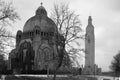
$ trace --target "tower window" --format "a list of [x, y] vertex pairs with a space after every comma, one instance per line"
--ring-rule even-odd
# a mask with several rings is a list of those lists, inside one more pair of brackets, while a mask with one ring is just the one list
[[90, 43], [90, 38], [88, 36], [88, 43]]
[[87, 67], [90, 68], [90, 66]]

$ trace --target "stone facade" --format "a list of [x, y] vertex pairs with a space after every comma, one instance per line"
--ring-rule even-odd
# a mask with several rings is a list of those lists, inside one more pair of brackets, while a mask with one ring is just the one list
[[94, 27], [92, 23], [92, 19], [90, 15], [88, 19], [88, 24], [86, 28], [85, 41], [85, 65], [83, 69], [83, 74], [88, 74], [89, 75], [96, 74], [100, 74], [101, 72], [100, 68], [98, 68], [98, 67], [95, 63], [95, 40], [94, 31]]
[[[60, 35], [57, 30], [57, 27], [53, 21], [47, 16], [47, 12], [43, 6], [41, 5], [36, 11], [36, 15], [27, 20], [23, 28], [23, 31], [19, 30], [18, 32], [17, 30], [16, 41], [16, 47], [13, 52], [13, 50], [12, 50], [9, 56], [9, 69], [18, 68], [22, 69], [23, 70], [48, 70], [46, 69], [54, 70], [57, 63], [57, 57], [59, 56], [56, 48], [59, 44], [55, 43], [57, 42], [57, 38], [61, 36], [58, 35]], [[13, 65], [16, 65], [17, 63], [18, 67], [17, 67]], [[11, 56], [14, 55], [15, 57]], [[13, 60], [14, 58], [14, 61], [10, 61]]]

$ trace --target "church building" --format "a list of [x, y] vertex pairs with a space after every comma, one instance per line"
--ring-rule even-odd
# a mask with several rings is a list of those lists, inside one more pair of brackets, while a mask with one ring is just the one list
[[41, 6], [36, 10], [35, 15], [27, 20], [23, 28], [23, 31], [19, 30], [17, 31], [16, 38], [16, 48], [12, 50], [10, 54], [9, 55], [9, 69], [11, 70], [18, 69], [22, 71], [29, 70], [54, 70], [57, 64], [58, 64], [57, 59], [58, 55], [56, 47], [59, 45], [61, 48], [61, 44], [57, 44], [58, 40], [58, 36], [60, 39], [60, 36], [62, 40], [59, 41], [62, 41], [63, 39], [63, 38], [58, 32], [56, 24], [47, 16], [47, 12], [45, 8], [44, 8], [41, 3]]

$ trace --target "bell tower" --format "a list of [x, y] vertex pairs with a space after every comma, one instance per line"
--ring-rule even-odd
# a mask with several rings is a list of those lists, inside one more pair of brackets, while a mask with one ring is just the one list
[[[88, 24], [86, 28], [85, 41], [85, 70], [86, 68], [85, 73], [88, 74], [93, 74], [94, 72], [95, 58], [95, 41], [94, 30], [94, 26], [92, 24], [92, 18], [90, 15], [88, 19]], [[92, 70], [92, 71], [91, 72], [91, 70]]]

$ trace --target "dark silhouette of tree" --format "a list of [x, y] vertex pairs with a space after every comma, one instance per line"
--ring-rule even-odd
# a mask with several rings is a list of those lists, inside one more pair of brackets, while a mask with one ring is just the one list
[[111, 64], [110, 68], [115, 74], [115, 76], [119, 76], [120, 74], [120, 50], [117, 55], [114, 56], [114, 59]]
[[3, 74], [3, 71], [5, 71], [7, 66], [6, 63], [5, 58], [4, 60], [4, 55], [2, 54], [0, 54], [0, 74]]
[[[58, 30], [59, 33], [57, 34], [61, 36], [58, 36], [57, 43], [56, 43], [58, 47], [57, 50], [58, 48], [57, 52], [58, 50], [59, 58], [58, 63], [60, 64], [56, 65], [56, 69], [54, 75], [54, 80], [55, 80], [57, 70], [58, 70], [61, 65], [62, 67], [63, 62], [65, 65], [66, 60], [67, 61], [69, 62], [66, 62], [71, 64], [71, 60], [70, 59], [69, 61], [70, 57], [68, 59], [68, 56], [79, 53], [79, 51], [82, 51], [82, 49], [74, 47], [76, 46], [79, 46], [80, 48], [80, 44], [78, 40], [81, 39], [83, 39], [83, 35], [80, 33], [82, 32], [81, 23], [79, 17], [79, 15], [76, 15], [75, 12], [69, 9], [69, 6], [63, 3], [59, 3], [61, 4], [54, 4], [54, 7], [52, 12], [51, 15], [52, 20], [56, 23]], [[63, 58], [67, 58], [67, 60], [65, 59]], [[75, 52], [77, 53], [74, 53]]]

